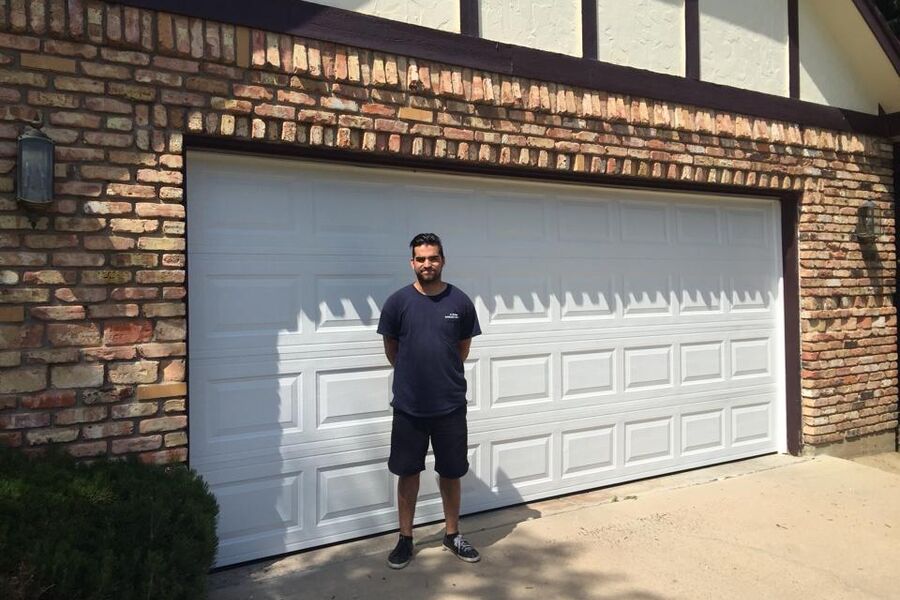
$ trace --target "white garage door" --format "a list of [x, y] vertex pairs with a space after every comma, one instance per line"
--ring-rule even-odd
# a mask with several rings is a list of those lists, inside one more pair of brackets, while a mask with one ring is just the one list
[[[470, 471], [463, 482], [465, 513], [781, 449], [783, 389], [781, 274], [778, 205], [773, 200], [640, 191], [422, 173], [192, 152], [188, 159], [190, 460], [211, 486], [221, 506], [219, 565], [228, 564], [327, 543], [396, 527], [394, 479], [385, 468], [389, 442], [391, 373], [376, 332], [380, 306], [392, 291], [412, 281], [407, 243], [417, 231], [438, 231], [446, 246], [445, 278], [466, 291], [475, 302], [484, 333], [474, 343], [466, 368], [469, 385]], [[431, 470], [422, 486], [418, 520], [439, 519], [442, 507]]]

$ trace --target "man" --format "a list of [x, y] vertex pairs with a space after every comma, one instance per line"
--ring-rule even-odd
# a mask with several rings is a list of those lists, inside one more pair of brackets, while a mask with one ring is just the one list
[[394, 370], [393, 395], [393, 419], [389, 468], [398, 478], [399, 541], [389, 556], [388, 565], [396, 570], [405, 567], [413, 557], [412, 527], [419, 487], [419, 473], [425, 469], [425, 458], [430, 440], [434, 454], [445, 518], [444, 546], [463, 561], [477, 562], [481, 556], [458, 531], [461, 492], [460, 479], [468, 470], [467, 450], [466, 387], [463, 364], [469, 353], [471, 338], [481, 333], [473, 303], [461, 290], [442, 281], [442, 270], [445, 261], [441, 239], [431, 232], [416, 235], [410, 243], [412, 254], [410, 262], [417, 281], [392, 294], [384, 304], [377, 332], [383, 336], [385, 353]]

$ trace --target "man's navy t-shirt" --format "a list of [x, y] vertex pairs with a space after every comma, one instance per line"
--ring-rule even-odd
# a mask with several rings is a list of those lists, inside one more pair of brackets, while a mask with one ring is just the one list
[[382, 310], [377, 333], [400, 341], [395, 361], [392, 406], [396, 409], [414, 416], [437, 416], [449, 413], [465, 404], [466, 383], [463, 365], [458, 348], [459, 341], [479, 335], [481, 331], [472, 301], [456, 287], [447, 284], [446, 289], [439, 294], [432, 296], [421, 294], [412, 284], [400, 289], [389, 297]]

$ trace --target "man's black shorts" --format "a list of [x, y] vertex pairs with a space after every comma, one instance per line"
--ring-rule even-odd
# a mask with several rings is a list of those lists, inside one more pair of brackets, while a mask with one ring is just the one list
[[468, 472], [466, 407], [463, 406], [448, 414], [434, 417], [416, 417], [395, 409], [393, 413], [393, 422], [391, 438], [391, 450], [388, 464], [390, 472], [400, 476], [415, 474], [425, 470], [425, 459], [430, 439], [435, 458], [435, 470], [442, 477], [452, 479], [460, 478]]

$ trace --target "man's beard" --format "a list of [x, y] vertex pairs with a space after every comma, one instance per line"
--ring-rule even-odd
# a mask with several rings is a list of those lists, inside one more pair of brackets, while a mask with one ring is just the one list
[[437, 271], [433, 271], [429, 273], [425, 273], [416, 271], [416, 275], [417, 279], [420, 284], [428, 284], [440, 281], [441, 272]]

